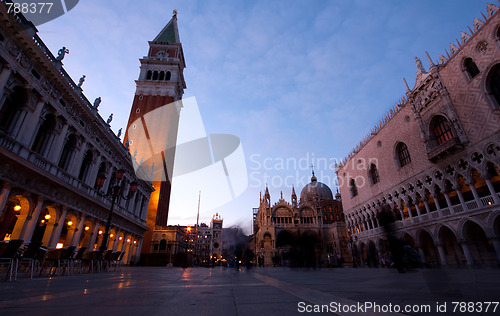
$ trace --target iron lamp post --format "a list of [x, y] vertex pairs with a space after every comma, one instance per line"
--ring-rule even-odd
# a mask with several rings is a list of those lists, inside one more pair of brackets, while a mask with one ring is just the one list
[[[113, 212], [116, 201], [122, 198], [126, 200], [133, 198], [133, 193], [136, 192], [138, 184], [136, 181], [130, 183], [129, 191], [127, 196], [123, 196], [122, 189], [122, 182], [125, 171], [120, 169], [115, 172], [114, 178], [111, 184], [111, 189], [106, 193], [98, 192], [104, 196], [111, 196], [112, 200], [105, 228], [105, 230], [101, 244], [100, 249], [102, 252], [106, 251], [109, 238], [110, 231]], [[98, 175], [96, 185], [99, 189], [102, 188], [106, 179], [103, 175]]]

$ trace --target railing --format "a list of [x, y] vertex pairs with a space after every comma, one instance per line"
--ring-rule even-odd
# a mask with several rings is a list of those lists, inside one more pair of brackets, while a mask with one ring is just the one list
[[453, 206], [453, 209], [454, 213], [459, 213], [463, 211], [464, 211], [463, 206], [460, 204]]
[[[398, 221], [394, 223], [394, 229], [397, 230], [404, 226], [417, 224], [422, 223], [442, 217], [452, 216], [461, 213], [478, 209], [477, 201], [473, 200], [465, 202], [466, 209], [464, 211], [464, 207], [462, 204], [454, 205], [451, 208], [453, 212], [448, 208], [441, 208], [441, 214], [436, 210], [410, 218], [406, 219], [403, 221]], [[353, 234], [359, 237], [368, 237], [374, 234], [383, 233], [381, 226], [376, 228], [367, 230]], [[490, 195], [480, 198], [481, 207], [495, 206], [494, 197]], [[496, 193], [499, 197], [500, 197], [500, 193]]]
[[[54, 175], [56, 177], [71, 186], [85, 193], [98, 200], [109, 207], [111, 204], [111, 199], [100, 194], [92, 187], [72, 176], [38, 154], [27, 148], [9, 136], [0, 131], [0, 146], [19, 156], [19, 151], [27, 152], [26, 160], [30, 162], [35, 166]], [[129, 219], [133, 219], [143, 224], [146, 222], [134, 213], [135, 210], [130, 210], [121, 205], [115, 204], [115, 212], [119, 212]]]
[[467, 211], [468, 210], [476, 209], [478, 207], [476, 202], [477, 201], [474, 200], [466, 202]]
[[16, 143], [7, 137], [3, 135], [0, 135], [0, 146], [1, 146], [10, 151], [14, 151], [13, 150], [15, 144]]
[[482, 204], [482, 206], [488, 206], [494, 204], [494, 200], [492, 196], [487, 196], [485, 197], [484, 197], [480, 199]]

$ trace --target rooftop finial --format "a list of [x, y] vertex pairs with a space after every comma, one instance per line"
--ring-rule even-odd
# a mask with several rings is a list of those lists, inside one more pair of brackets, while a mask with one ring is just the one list
[[425, 54], [426, 53], [427, 58], [429, 62], [430, 67], [434, 66], [435, 65], [432, 60], [428, 52], [426, 50]]
[[176, 17], [177, 15], [177, 11], [175, 8], [173, 11], [173, 17]]
[[405, 78], [403, 78], [407, 91], [408, 92], [410, 92], [410, 90], [407, 82]]
[[415, 57], [415, 60], [418, 71], [420, 71], [422, 73], [426, 73], [425, 69], [422, 64], [421, 60], [417, 57]]

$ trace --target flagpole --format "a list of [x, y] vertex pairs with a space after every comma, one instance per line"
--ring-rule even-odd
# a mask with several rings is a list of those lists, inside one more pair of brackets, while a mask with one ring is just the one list
[[197, 254], [197, 247], [198, 235], [199, 217], [200, 207], [201, 195], [201, 191], [200, 189], [199, 194], [198, 209], [197, 214], [197, 218], [195, 234], [195, 244], [194, 255], [197, 261], [198, 261]]

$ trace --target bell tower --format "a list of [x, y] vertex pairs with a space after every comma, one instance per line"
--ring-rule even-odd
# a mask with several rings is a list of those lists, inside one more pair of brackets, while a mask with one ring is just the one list
[[179, 36], [177, 22], [177, 13], [174, 9], [172, 18], [154, 39], [148, 42], [149, 50], [147, 55], [140, 59], [140, 72], [139, 77], [136, 81], [136, 89], [124, 139], [136, 161], [141, 164], [142, 168], [152, 175], [155, 192], [151, 195], [148, 207], [147, 222], [148, 231], [145, 233], [142, 253], [149, 253], [151, 249], [152, 232], [155, 226], [167, 226], [171, 188], [171, 184], [180, 112], [182, 105], [181, 101], [186, 85], [183, 74], [185, 63], [182, 46]]

